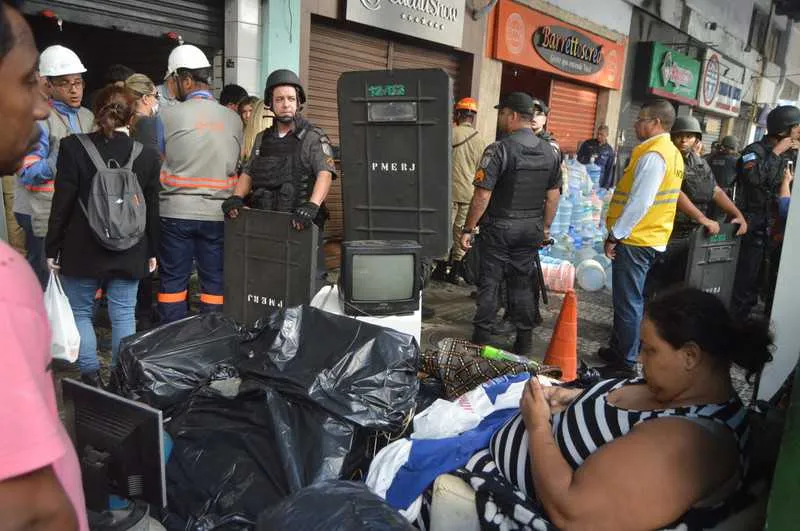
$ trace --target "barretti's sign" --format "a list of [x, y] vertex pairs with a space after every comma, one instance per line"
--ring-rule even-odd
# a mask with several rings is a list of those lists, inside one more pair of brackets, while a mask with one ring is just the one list
[[723, 58], [720, 54], [711, 49], [707, 49], [704, 62], [697, 95], [697, 105], [704, 109], [730, 116], [739, 116], [744, 84], [744, 68]]
[[602, 45], [594, 42], [589, 37], [568, 28], [553, 25], [540, 27], [533, 33], [533, 46], [542, 58], [551, 65], [565, 72], [577, 75], [588, 75], [601, 71], [603, 63]]
[[603, 38], [517, 3], [512, 0], [500, 0], [497, 12], [498, 24], [495, 32], [493, 56], [497, 59], [531, 67], [607, 88], [620, 89], [627, 42], [618, 42]]
[[455, 47], [461, 47], [464, 22], [465, 0], [347, 0], [346, 11], [346, 19], [382, 29], [397, 32]]

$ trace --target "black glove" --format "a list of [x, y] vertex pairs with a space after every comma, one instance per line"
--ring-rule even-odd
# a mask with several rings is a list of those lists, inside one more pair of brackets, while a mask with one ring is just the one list
[[232, 195], [223, 202], [221, 207], [225, 215], [229, 216], [230, 212], [235, 209], [240, 209], [244, 207], [244, 202], [242, 197], [236, 195]]
[[292, 222], [300, 226], [302, 231], [303, 230], [307, 229], [311, 224], [318, 214], [320, 207], [312, 202], [307, 201], [295, 208], [292, 218]]

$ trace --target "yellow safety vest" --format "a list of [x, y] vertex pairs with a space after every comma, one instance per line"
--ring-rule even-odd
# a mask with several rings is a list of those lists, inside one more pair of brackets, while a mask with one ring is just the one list
[[677, 203], [684, 173], [684, 162], [680, 152], [671, 141], [669, 135], [660, 135], [643, 142], [633, 150], [630, 161], [613, 195], [608, 211], [606, 225], [610, 232], [620, 215], [628, 199], [634, 180], [634, 174], [639, 160], [645, 153], [654, 152], [659, 153], [666, 163], [666, 171], [653, 204], [628, 237], [622, 240], [627, 245], [642, 247], [652, 247], [665, 246], [668, 242], [672, 230], [677, 207]]

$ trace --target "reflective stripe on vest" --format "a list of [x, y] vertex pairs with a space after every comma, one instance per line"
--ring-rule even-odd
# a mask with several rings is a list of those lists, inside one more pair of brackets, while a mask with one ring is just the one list
[[630, 235], [622, 241], [631, 246], [649, 247], [665, 246], [668, 242], [673, 226], [684, 170], [683, 157], [671, 141], [669, 135], [660, 135], [642, 143], [633, 150], [630, 161], [615, 191], [609, 206], [606, 224], [610, 231], [621, 214], [628, 199], [633, 185], [635, 171], [639, 160], [645, 153], [652, 152], [659, 153], [666, 163], [666, 170], [654, 202], [645, 215], [633, 229]]
[[227, 177], [227, 181], [213, 178], [197, 177], [189, 177], [173, 175], [162, 170], [160, 178], [161, 183], [164, 185], [180, 188], [210, 189], [219, 190], [226, 190], [235, 187], [238, 181], [238, 177], [234, 176]]

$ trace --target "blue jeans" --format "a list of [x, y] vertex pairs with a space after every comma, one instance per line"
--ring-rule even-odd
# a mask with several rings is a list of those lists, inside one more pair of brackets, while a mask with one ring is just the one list
[[614, 315], [611, 348], [624, 358], [626, 364], [633, 365], [638, 357], [640, 345], [640, 329], [644, 307], [644, 287], [648, 271], [659, 252], [652, 248], [631, 246], [621, 243], [616, 246], [616, 254], [612, 267], [612, 291]]
[[159, 248], [160, 285], [158, 296], [158, 311], [161, 325], [187, 317], [188, 286], [193, 264], [196, 262], [200, 284], [200, 312], [222, 311], [224, 279], [223, 273], [224, 255], [224, 222], [189, 220], [170, 218], [161, 218], [161, 234]]
[[[98, 279], [69, 277], [61, 275], [62, 284], [71, 306], [81, 338], [78, 363], [81, 374], [89, 373], [99, 370], [100, 366], [97, 355], [97, 340], [93, 323], [95, 303], [95, 294], [104, 282]], [[139, 280], [113, 279], [105, 281], [105, 295], [108, 302], [108, 309], [112, 327], [112, 367], [116, 366], [120, 342], [124, 338], [134, 334], [136, 330], [135, 311]]]
[[14, 213], [17, 224], [22, 228], [25, 235], [26, 259], [34, 271], [44, 289], [50, 276], [46, 266], [45, 247], [45, 238], [36, 237], [33, 232], [31, 216], [26, 214]]

